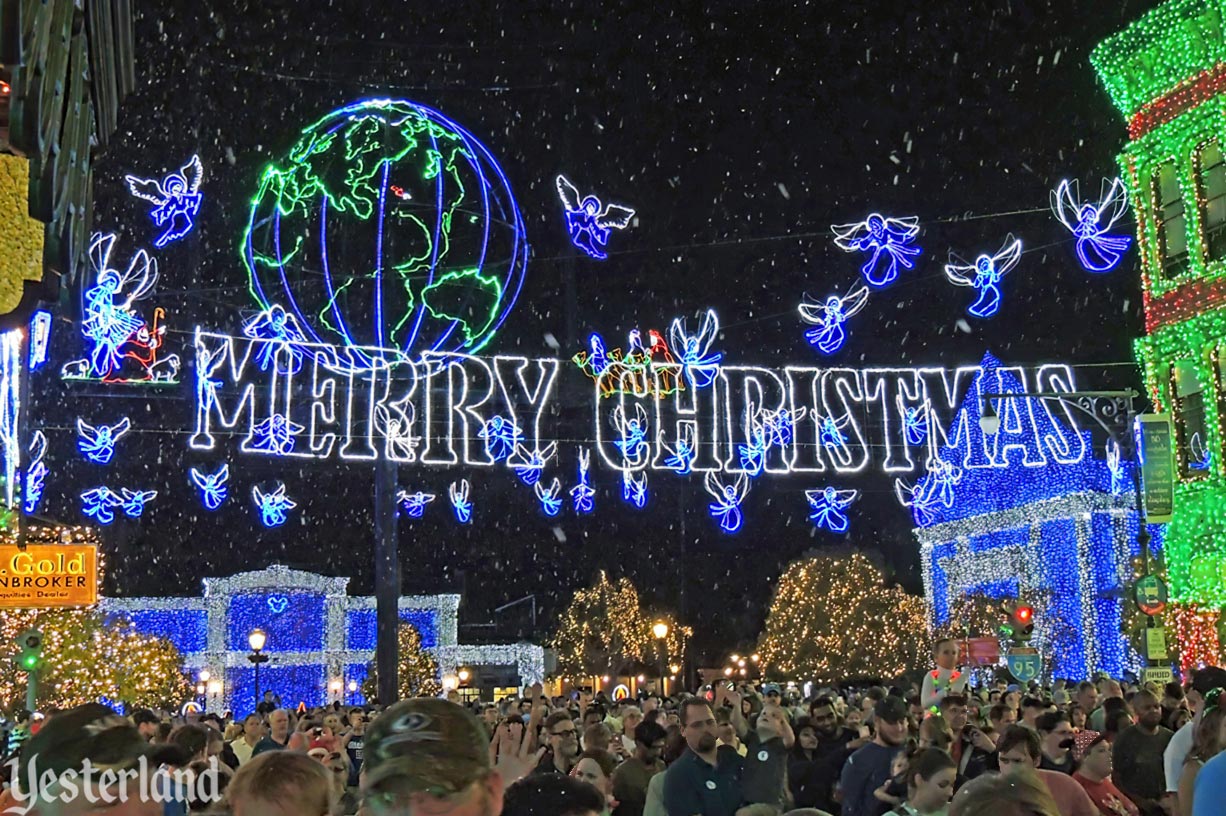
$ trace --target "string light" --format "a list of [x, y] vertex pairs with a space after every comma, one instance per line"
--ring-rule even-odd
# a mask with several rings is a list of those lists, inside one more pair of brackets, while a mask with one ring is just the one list
[[895, 678], [921, 664], [929, 644], [924, 601], [884, 582], [883, 572], [858, 552], [847, 557], [819, 555], [791, 563], [780, 578], [757, 650], [773, 676], [829, 682], [856, 676]]
[[203, 169], [198, 155], [193, 155], [179, 171], [168, 174], [161, 181], [129, 175], [125, 176], [125, 180], [132, 195], [155, 205], [149, 214], [156, 226], [164, 229], [154, 242], [155, 247], [160, 248], [187, 235], [193, 228], [202, 199], [199, 189], [202, 179]]
[[565, 211], [565, 218], [571, 242], [590, 257], [599, 260], [605, 260], [607, 256], [603, 249], [607, 244], [612, 230], [622, 230], [629, 226], [636, 211], [618, 204], [603, 204], [594, 194], [581, 198], [577, 189], [563, 174], [556, 177], [555, 184]]

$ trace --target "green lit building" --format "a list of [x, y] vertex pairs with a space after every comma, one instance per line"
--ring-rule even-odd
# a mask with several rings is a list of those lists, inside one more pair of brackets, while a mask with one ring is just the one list
[[1174, 0], [1156, 8], [1094, 49], [1090, 61], [1127, 123], [1129, 140], [1118, 161], [1132, 199], [1144, 292], [1146, 335], [1135, 343], [1153, 405], [1172, 417], [1175, 434], [1177, 480], [1174, 516], [1166, 535], [1164, 551], [1184, 665], [1218, 661], [1217, 621], [1226, 598], [1226, 371], [1226, 22], [1226, 0]]

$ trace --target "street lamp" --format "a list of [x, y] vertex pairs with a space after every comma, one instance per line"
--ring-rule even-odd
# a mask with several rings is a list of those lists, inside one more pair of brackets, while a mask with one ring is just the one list
[[658, 620], [652, 627], [652, 632], [657, 641], [658, 647], [660, 692], [663, 697], [667, 697], [667, 688], [665, 680], [665, 665], [667, 661], [667, 639], [670, 629], [667, 623], [662, 620]]
[[330, 693], [335, 697], [337, 701], [340, 701], [341, 694], [343, 687], [343, 682], [339, 679], [335, 679], [330, 682], [329, 687]]
[[257, 709], [261, 698], [259, 671], [260, 665], [269, 661], [269, 656], [261, 654], [267, 642], [267, 635], [263, 630], [256, 628], [249, 635], [249, 645], [252, 651], [247, 657], [248, 661], [252, 663], [254, 668], [255, 702]]
[[470, 678], [470, 672], [466, 669], [461, 669], [458, 673], [458, 678], [461, 685], [467, 684]]

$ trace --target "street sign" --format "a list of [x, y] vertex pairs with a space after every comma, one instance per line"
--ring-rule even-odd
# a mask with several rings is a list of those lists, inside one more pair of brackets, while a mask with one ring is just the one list
[[1152, 627], [1146, 629], [1146, 657], [1150, 660], [1164, 660], [1168, 658], [1167, 647], [1167, 642], [1164, 627]]
[[1134, 589], [1134, 600], [1139, 610], [1149, 616], [1160, 615], [1165, 608], [1169, 598], [1168, 589], [1164, 581], [1156, 575], [1148, 574], [1137, 580]]
[[1139, 451], [1146, 518], [1147, 523], [1163, 523], [1171, 521], [1173, 513], [1173, 495], [1175, 480], [1171, 422], [1168, 414], [1147, 414], [1136, 417]]
[[1006, 664], [1011, 675], [1021, 684], [1026, 684], [1038, 678], [1042, 670], [1042, 657], [1034, 647], [1014, 647], [1007, 656]]
[[97, 567], [97, 548], [92, 545], [31, 545], [22, 550], [16, 545], [0, 545], [0, 609], [86, 607], [97, 603], [98, 580]]
[[969, 638], [958, 643], [960, 649], [958, 663], [963, 666], [995, 666], [999, 664], [1001, 655], [999, 638], [993, 637]]
[[1174, 677], [1171, 666], [1157, 666], [1144, 668], [1143, 677], [1143, 682], [1153, 682], [1160, 685], [1164, 685], [1173, 681]]

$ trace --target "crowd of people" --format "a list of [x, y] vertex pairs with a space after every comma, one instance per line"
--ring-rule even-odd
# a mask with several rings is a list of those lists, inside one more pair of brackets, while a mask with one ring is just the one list
[[[1218, 706], [1226, 670], [1210, 667], [1194, 671], [1186, 684], [1132, 686], [1115, 680], [1022, 687], [999, 682], [971, 689], [970, 673], [956, 667], [957, 645], [943, 640], [934, 649], [935, 665], [916, 687], [827, 688], [806, 700], [776, 684], [719, 683], [690, 694], [619, 701], [581, 691], [549, 698], [539, 685], [497, 703], [461, 703], [453, 690], [447, 699], [417, 698], [386, 706], [291, 711], [271, 704], [237, 720], [213, 714], [176, 716], [141, 709], [124, 718], [97, 703], [55, 713], [9, 740], [15, 754], [0, 811], [53, 816], [88, 813], [63, 806], [64, 776], [92, 766], [123, 770], [144, 761], [179, 796], [157, 798], [148, 790], [104, 812], [113, 816], [185, 816], [196, 813], [242, 816], [711, 816], [928, 816], [1205, 816], [1226, 813], [1226, 709]], [[212, 774], [213, 787], [193, 784]]]

